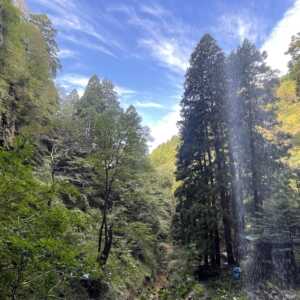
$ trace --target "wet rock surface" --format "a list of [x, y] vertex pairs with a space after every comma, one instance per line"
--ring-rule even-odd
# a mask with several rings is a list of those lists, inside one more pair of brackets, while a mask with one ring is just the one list
[[297, 292], [293, 290], [289, 290], [281, 289], [271, 284], [267, 284], [263, 285], [260, 285], [255, 291], [251, 292], [248, 293], [249, 299], [252, 300], [295, 300], [299, 299], [299, 295], [297, 295]]
[[3, 32], [3, 20], [2, 16], [3, 12], [3, 8], [1, 7], [1, 3], [0, 6], [0, 47], [2, 46], [4, 41]]

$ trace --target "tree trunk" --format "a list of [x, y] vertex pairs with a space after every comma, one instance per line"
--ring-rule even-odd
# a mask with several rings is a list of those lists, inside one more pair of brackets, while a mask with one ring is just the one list
[[227, 198], [225, 194], [221, 199], [221, 203], [223, 212], [223, 220], [224, 234], [225, 246], [227, 254], [227, 261], [229, 265], [231, 265], [235, 264], [235, 262], [233, 250], [232, 231], [231, 214], [230, 214], [228, 197]]
[[[220, 267], [221, 264], [220, 259], [220, 242], [218, 226], [218, 219], [216, 201], [216, 196], [212, 195], [211, 203], [211, 207], [214, 219], [214, 223], [211, 237], [212, 249], [213, 254], [212, 255], [213, 258], [212, 265], [216, 267]], [[211, 150], [208, 146], [207, 152], [208, 156], [208, 160], [210, 171], [210, 180], [211, 188], [213, 188], [215, 184], [215, 182], [212, 170], [213, 170], [213, 167]], [[208, 130], [206, 127], [206, 134], [208, 140]]]
[[210, 231], [209, 237], [210, 243], [210, 262], [212, 267], [216, 267], [216, 255], [214, 239], [213, 231]]
[[99, 230], [98, 247], [98, 255], [100, 258], [100, 255], [102, 247], [102, 243], [103, 233], [104, 227], [106, 223], [106, 213], [107, 212], [103, 211], [102, 218], [102, 222]]
[[[106, 167], [105, 172], [106, 175], [105, 180], [105, 187], [104, 206], [102, 210], [102, 222], [99, 230], [98, 249], [98, 257], [97, 259], [100, 265], [103, 266], [105, 265], [108, 259], [110, 252], [112, 244], [113, 236], [113, 225], [108, 225], [107, 216], [108, 212], [111, 207], [109, 206], [109, 202], [110, 196], [112, 191], [113, 177], [109, 180], [109, 167]], [[104, 238], [104, 244], [102, 250], [102, 244]], [[104, 232], [104, 237], [103, 235]]]
[[100, 262], [102, 266], [105, 265], [108, 259], [110, 252], [112, 244], [113, 238], [113, 227], [112, 225], [108, 227], [107, 226], [106, 231], [105, 244], [102, 252], [101, 253], [100, 258]]
[[224, 174], [227, 170], [224, 152], [221, 145], [220, 136], [224, 134], [223, 131], [219, 132], [221, 130], [215, 129], [215, 147], [217, 166], [218, 171], [217, 174], [217, 178], [220, 197], [220, 202], [222, 209], [222, 219], [223, 223], [224, 233], [225, 246], [227, 254], [227, 260], [229, 265], [233, 265], [235, 261], [234, 258], [232, 242], [232, 227], [231, 218], [230, 207], [229, 203], [230, 199], [226, 190], [226, 180]]
[[220, 268], [221, 264], [221, 260], [220, 245], [220, 241], [218, 228], [216, 226], [214, 236], [214, 240], [215, 246], [214, 244], [215, 252], [215, 257], [216, 267], [219, 268]]

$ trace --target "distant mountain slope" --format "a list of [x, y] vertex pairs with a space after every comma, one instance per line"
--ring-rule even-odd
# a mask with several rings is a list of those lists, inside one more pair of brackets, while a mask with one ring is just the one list
[[166, 176], [171, 182], [174, 189], [175, 187], [175, 173], [174, 175], [176, 168], [176, 158], [177, 148], [180, 142], [180, 140], [178, 136], [174, 136], [168, 141], [158, 146], [150, 155], [150, 160], [152, 164], [159, 173]]

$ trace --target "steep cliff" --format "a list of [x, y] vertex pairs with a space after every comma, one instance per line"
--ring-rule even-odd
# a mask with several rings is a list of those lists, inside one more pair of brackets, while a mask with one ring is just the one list
[[25, 0], [13, 0], [13, 4], [17, 7], [22, 14], [26, 16], [29, 16], [29, 10]]

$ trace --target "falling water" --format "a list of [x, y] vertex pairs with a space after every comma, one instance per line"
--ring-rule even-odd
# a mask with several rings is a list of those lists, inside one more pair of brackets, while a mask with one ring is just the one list
[[233, 210], [234, 214], [236, 231], [237, 236], [235, 238], [237, 244], [235, 249], [238, 249], [238, 253], [236, 253], [236, 257], [241, 258], [243, 255], [243, 241], [245, 240], [244, 227], [245, 210], [244, 206], [243, 199], [244, 184], [242, 174], [242, 168], [244, 161], [243, 155], [241, 150], [242, 148], [242, 143], [243, 135], [241, 131], [242, 126], [240, 126], [238, 117], [240, 114], [240, 108], [239, 103], [237, 97], [234, 92], [238, 83], [238, 79], [234, 77], [235, 72], [231, 69], [228, 63], [227, 68], [228, 77], [232, 79], [228, 85], [228, 95], [227, 100], [228, 102], [226, 106], [228, 108], [227, 115], [229, 127], [229, 145], [231, 156], [231, 172], [233, 176], [233, 181], [232, 188], [234, 204]]
[[[248, 143], [250, 137], [242, 130], [241, 107], [238, 97], [234, 91], [238, 91], [239, 79], [234, 75], [237, 74], [234, 66], [228, 64], [227, 67], [228, 78], [231, 78], [228, 82], [227, 115], [229, 127], [229, 145], [231, 156], [231, 172], [234, 179], [232, 184], [233, 200], [233, 208], [236, 234], [235, 238], [236, 248], [238, 253], [235, 253], [242, 270], [244, 288], [247, 292], [249, 299], [253, 300], [268, 299], [298, 299], [293, 293], [284, 290], [289, 288], [288, 283], [288, 279], [298, 272], [292, 269], [295, 264], [291, 261], [293, 256], [292, 245], [288, 242], [290, 239], [276, 227], [277, 219], [269, 228], [264, 226], [263, 237], [259, 237], [249, 233], [249, 231], [244, 224], [249, 224], [249, 213], [246, 211], [244, 202], [247, 195], [246, 189], [250, 187], [244, 174], [246, 157], [243, 150]], [[264, 214], [268, 214], [270, 209], [267, 205], [264, 209]]]

